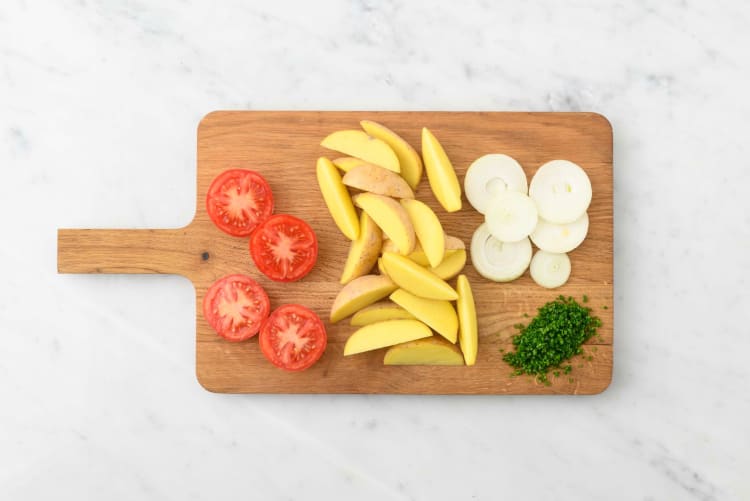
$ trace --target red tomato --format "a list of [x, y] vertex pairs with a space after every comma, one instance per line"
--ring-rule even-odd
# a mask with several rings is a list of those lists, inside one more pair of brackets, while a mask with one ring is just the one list
[[252, 235], [250, 241], [250, 253], [258, 269], [272, 280], [286, 282], [298, 280], [308, 274], [316, 262], [318, 251], [318, 245], [316, 235], [310, 226], [302, 220], [290, 215], [281, 214], [272, 216], [260, 225]]
[[282, 369], [290, 371], [299, 371], [309, 368], [322, 356], [327, 344], [327, 336], [323, 322], [312, 310], [297, 304], [287, 304], [276, 309], [262, 325], [259, 338], [260, 350], [272, 364]]
[[242, 237], [250, 235], [255, 228], [272, 214], [274, 205], [273, 196], [269, 185], [261, 175], [251, 170], [233, 169], [223, 172], [212, 181], [208, 191], [206, 201], [208, 215], [217, 227], [229, 235]]
[[238, 274], [226, 276], [216, 281], [208, 290], [203, 300], [203, 313], [210, 326], [222, 337], [230, 341], [242, 341], [250, 338], [257, 334], [264, 320], [268, 317], [270, 310], [270, 301], [264, 289], [250, 277]]

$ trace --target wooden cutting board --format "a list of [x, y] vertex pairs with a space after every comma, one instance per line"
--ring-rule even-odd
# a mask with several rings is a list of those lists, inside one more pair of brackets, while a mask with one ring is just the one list
[[[596, 394], [610, 384], [613, 360], [613, 212], [612, 129], [605, 117], [592, 113], [420, 112], [337, 112], [221, 111], [208, 114], [198, 126], [196, 215], [185, 228], [157, 230], [58, 230], [58, 270], [62, 273], [160, 273], [184, 275], [193, 282], [196, 292], [196, 373], [199, 381], [208, 391], [228, 393], [390, 393], [413, 394]], [[343, 358], [343, 345], [353, 329], [346, 320], [334, 325], [327, 322], [330, 305], [341, 287], [338, 282], [349, 244], [334, 225], [317, 187], [314, 164], [319, 156], [340, 156], [319, 146], [321, 139], [334, 130], [357, 128], [360, 119], [373, 119], [393, 129], [419, 150], [421, 127], [428, 126], [442, 143], [462, 182], [467, 167], [482, 154], [502, 152], [519, 160], [529, 179], [545, 161], [562, 158], [576, 162], [586, 170], [593, 184], [589, 236], [571, 255], [572, 273], [568, 283], [555, 291], [536, 286], [527, 274], [512, 283], [499, 284], [482, 279], [468, 262], [465, 271], [474, 289], [480, 334], [478, 360], [473, 367], [384, 367], [382, 350]], [[273, 188], [277, 213], [290, 213], [311, 223], [320, 244], [318, 261], [313, 271], [298, 283], [275, 284], [257, 271], [248, 253], [248, 239], [230, 237], [212, 226], [205, 209], [205, 194], [212, 179], [227, 168], [246, 168], [260, 171]], [[286, 303], [301, 303], [313, 309], [326, 321], [328, 348], [318, 364], [301, 373], [287, 373], [272, 366], [260, 353], [257, 338], [241, 343], [228, 343], [212, 332], [201, 314], [201, 303], [208, 286], [218, 278], [231, 273], [246, 273], [260, 282], [269, 293], [272, 309]], [[551, 386], [540, 385], [529, 376], [511, 377], [511, 368], [503, 362], [501, 350], [512, 350], [513, 325], [535, 314], [537, 308], [561, 294], [589, 298], [588, 304], [602, 320], [601, 339], [591, 341], [585, 350], [592, 356], [575, 358], [572, 374], [554, 378]], [[483, 218], [465, 200], [462, 211], [448, 214], [439, 206], [423, 178], [416, 197], [428, 203], [439, 216], [447, 232], [468, 242]]]

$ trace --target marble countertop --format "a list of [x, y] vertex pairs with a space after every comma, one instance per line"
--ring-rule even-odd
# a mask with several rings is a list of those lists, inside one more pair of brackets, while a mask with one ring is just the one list
[[[750, 352], [750, 229], [749, 164], [750, 6], [744, 0], [603, 2], [376, 1], [267, 2], [129, 1], [8, 1], [0, 5], [0, 340], [0, 499], [207, 499], [473, 499], [750, 500], [750, 373], [747, 362]], [[613, 384], [603, 395], [587, 397], [230, 396], [207, 393], [196, 383], [194, 370], [193, 291], [185, 279], [169, 276], [83, 276], [55, 274], [57, 227], [178, 227], [190, 221], [195, 197], [195, 136], [198, 119], [213, 109], [596, 110], [611, 119], [615, 133], [615, 362]]]

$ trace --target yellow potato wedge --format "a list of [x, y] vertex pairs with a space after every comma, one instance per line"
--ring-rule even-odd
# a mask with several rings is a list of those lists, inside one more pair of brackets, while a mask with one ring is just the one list
[[352, 157], [340, 157], [333, 160], [332, 159], [332, 163], [339, 169], [346, 173], [353, 168], [368, 163], [363, 160], [358, 158]]
[[432, 336], [432, 331], [424, 323], [412, 319], [407, 320], [391, 320], [371, 324], [361, 327], [350, 336], [345, 344], [344, 351], [345, 356], [360, 353]]
[[427, 175], [430, 186], [436, 198], [447, 212], [455, 212], [460, 210], [462, 206], [461, 195], [461, 188], [454, 169], [441, 144], [427, 128], [422, 128], [422, 154]]
[[465, 266], [467, 258], [467, 254], [465, 250], [451, 250], [446, 251], [446, 255], [442, 262], [436, 267], [432, 268], [428, 268], [429, 270], [443, 280], [448, 280], [459, 274]]
[[416, 237], [413, 226], [406, 210], [395, 200], [386, 196], [369, 193], [363, 193], [353, 197], [354, 204], [367, 213], [381, 229], [386, 236], [398, 247], [400, 252], [407, 255], [413, 251], [416, 244]]
[[351, 326], [362, 326], [374, 323], [388, 320], [407, 319], [414, 319], [414, 316], [399, 306], [389, 301], [384, 301], [364, 308], [353, 315], [350, 322]]
[[322, 157], [317, 160], [316, 174], [319, 186], [325, 202], [337, 226], [345, 236], [351, 240], [357, 239], [359, 235], [359, 221], [350, 196], [345, 186], [342, 182], [340, 174], [328, 158]]
[[332, 306], [330, 316], [330, 322], [335, 323], [372, 304], [384, 298], [394, 291], [397, 287], [395, 283], [388, 277], [383, 275], [364, 275], [353, 280], [344, 286], [335, 299]]
[[451, 343], [456, 343], [458, 330], [458, 318], [455, 310], [449, 301], [441, 300], [427, 299], [416, 296], [402, 289], [398, 289], [390, 295], [390, 299], [405, 310], [410, 313], [418, 320], [423, 322]]
[[358, 238], [351, 242], [349, 251], [340, 280], [340, 284], [346, 284], [358, 277], [368, 274], [376, 263], [379, 257], [382, 244], [382, 233], [380, 229], [365, 211], [360, 214], [360, 233]]
[[459, 322], [459, 344], [465, 360], [466, 365], [470, 366], [475, 364], [477, 356], [478, 346], [478, 331], [475, 305], [469, 281], [465, 275], [460, 275], [457, 280], [457, 288], [458, 294], [457, 307]]
[[400, 202], [408, 213], [415, 231], [418, 240], [426, 256], [430, 266], [436, 267], [442, 262], [445, 255], [445, 234], [438, 218], [429, 206], [419, 200], [409, 199], [405, 199]]
[[398, 174], [378, 166], [370, 164], [363, 164], [358, 166], [354, 167], [345, 174], [342, 181], [347, 186], [364, 191], [401, 199], [413, 199], [414, 193], [405, 180]]
[[465, 243], [460, 239], [456, 237], [452, 236], [446, 234], [444, 237], [446, 250], [465, 250], [466, 248]]
[[367, 120], [362, 120], [360, 124], [366, 133], [387, 143], [395, 153], [399, 160], [401, 177], [415, 190], [422, 176], [423, 168], [422, 160], [420, 156], [413, 147], [400, 136], [388, 128], [379, 123]]
[[380, 166], [398, 173], [400, 172], [399, 161], [394, 151], [384, 141], [370, 136], [365, 132], [358, 130], [341, 130], [333, 133], [329, 135], [320, 143], [323, 147], [343, 153], [349, 156], [361, 159], [368, 163]]
[[426, 365], [449, 366], [460, 366], [464, 365], [464, 359], [460, 349], [456, 346], [447, 342], [444, 340], [434, 336], [429, 338], [425, 338], [396, 345], [389, 348], [384, 357], [384, 365]]
[[378, 270], [381, 275], [388, 276], [388, 275], [383, 265], [382, 261], [382, 257], [377, 260], [377, 266]]
[[425, 268], [411, 261], [408, 257], [389, 252], [382, 255], [382, 264], [391, 280], [403, 289], [417, 296], [429, 299], [454, 300], [458, 297], [456, 291], [444, 281]]

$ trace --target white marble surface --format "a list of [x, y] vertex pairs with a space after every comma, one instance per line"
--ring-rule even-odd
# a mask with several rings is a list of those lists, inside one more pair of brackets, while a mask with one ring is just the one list
[[[503, 2], [227, 2], [106, 0], [46, 1], [4, 0], [0, 5], [0, 427], [0, 500], [80, 499], [280, 499], [477, 499], [750, 500], [750, 306], [746, 289], [750, 283], [750, 98], [750, 6], [743, 0]], [[204, 392], [194, 378], [193, 293], [186, 280], [174, 277], [66, 276], [56, 275], [56, 227], [178, 227], [190, 221], [195, 197], [195, 126], [202, 115], [212, 109], [297, 109], [594, 110], [608, 115], [615, 128], [616, 284], [615, 374], [610, 390], [596, 397], [221, 396]]]

